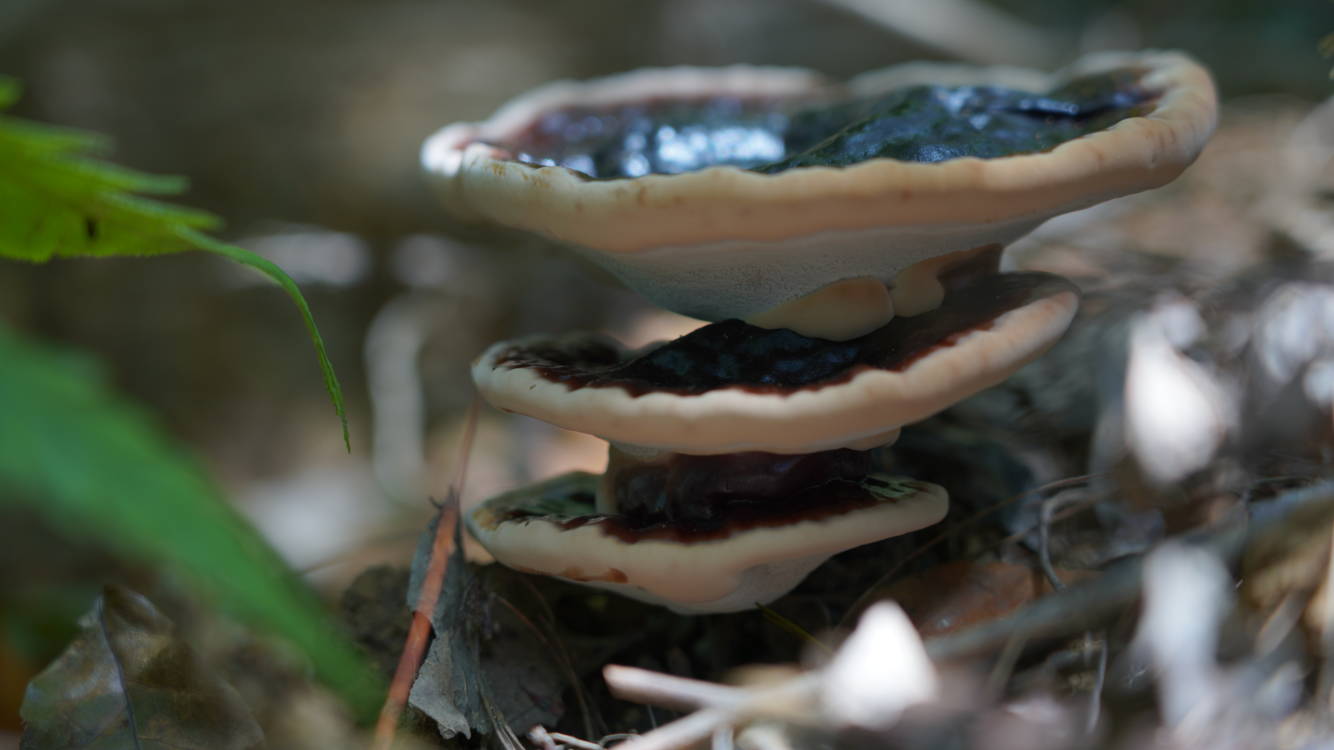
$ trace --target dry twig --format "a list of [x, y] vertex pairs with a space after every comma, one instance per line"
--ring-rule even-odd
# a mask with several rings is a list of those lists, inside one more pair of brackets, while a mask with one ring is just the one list
[[373, 746], [373, 750], [388, 750], [392, 746], [398, 723], [430, 639], [433, 615], [454, 545], [459, 517], [459, 499], [465, 485], [467, 465], [475, 433], [480, 400], [474, 397], [467, 416], [465, 431], [461, 441], [457, 473], [446, 500], [440, 507], [438, 524], [426, 573], [419, 592], [408, 637], [376, 725]]

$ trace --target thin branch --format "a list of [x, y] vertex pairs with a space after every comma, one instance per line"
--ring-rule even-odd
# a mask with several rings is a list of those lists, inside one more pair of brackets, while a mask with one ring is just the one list
[[[1094, 685], [1089, 698], [1090, 702], [1085, 727], [1085, 734], [1092, 735], [1100, 719], [1102, 696], [1106, 681], [1109, 648], [1106, 631], [1097, 634], [1097, 642], [1099, 653]], [[1090, 637], [1093, 635], [1088, 633], [1086, 637]]]
[[719, 728], [734, 724], [738, 717], [729, 711], [717, 708], [704, 708], [618, 745], [623, 750], [675, 750], [692, 746], [711, 738]]
[[754, 718], [767, 716], [791, 721], [801, 715], [803, 705], [810, 704], [818, 693], [822, 673], [809, 672], [772, 686], [761, 688], [735, 688], [623, 666], [610, 665], [604, 669], [604, 677], [613, 694], [620, 698], [661, 705], [683, 704], [701, 706], [695, 712], [618, 745], [622, 750], [674, 750], [715, 738], [720, 731], [726, 731]]
[[1059, 591], [1065, 589], [1065, 583], [1056, 572], [1050, 558], [1050, 529], [1059, 510], [1071, 502], [1059, 493], [1045, 499], [1041, 504], [1039, 530], [1039, 558], [1041, 567], [1051, 586], [1054, 591]]
[[457, 537], [459, 516], [459, 499], [465, 485], [468, 460], [475, 435], [480, 400], [474, 397], [467, 416], [465, 429], [460, 446], [460, 458], [456, 475], [445, 502], [441, 506], [427, 569], [418, 596], [408, 637], [375, 728], [373, 750], [389, 750], [393, 743], [398, 723], [426, 651], [431, 635], [433, 616]]
[[624, 665], [607, 665], [603, 671], [604, 679], [615, 696], [623, 700], [656, 705], [677, 710], [691, 710], [702, 706], [732, 704], [741, 701], [748, 692], [744, 689], [688, 678], [680, 677]]
[[527, 736], [529, 740], [543, 750], [557, 750], [562, 747], [578, 750], [603, 750], [603, 745], [559, 732], [549, 732], [539, 724], [529, 731]]

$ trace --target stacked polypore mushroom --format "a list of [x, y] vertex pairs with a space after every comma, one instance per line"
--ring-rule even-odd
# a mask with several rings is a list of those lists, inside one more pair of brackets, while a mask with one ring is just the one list
[[496, 344], [476, 360], [472, 377], [492, 405], [610, 440], [609, 465], [604, 475], [570, 474], [491, 499], [467, 516], [467, 528], [502, 562], [517, 569], [562, 577], [686, 611], [729, 611], [776, 599], [833, 553], [933, 524], [946, 515], [947, 495], [936, 485], [884, 474], [878, 449], [893, 442], [900, 429], [1002, 380], [1050, 346], [1068, 326], [1078, 305], [1075, 286], [1050, 274], [997, 272], [1001, 248], [1051, 216], [1170, 181], [1197, 155], [1214, 124], [1216, 99], [1206, 71], [1178, 53], [1137, 53], [1087, 58], [1059, 74], [939, 65], [901, 65], [837, 85], [802, 70], [743, 68], [642, 71], [586, 83], [558, 83], [518, 98], [485, 123], [450, 125], [427, 141], [422, 156], [452, 211], [544, 233], [573, 247], [664, 308], [713, 322], [673, 342], [631, 352], [596, 335], [541, 336]]

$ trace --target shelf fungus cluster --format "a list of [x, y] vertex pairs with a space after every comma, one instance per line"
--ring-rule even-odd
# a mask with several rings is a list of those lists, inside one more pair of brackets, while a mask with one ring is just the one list
[[493, 498], [468, 515], [467, 529], [505, 565], [613, 590], [685, 612], [731, 611], [774, 600], [836, 552], [935, 524], [947, 513], [947, 496], [939, 486], [885, 473], [881, 451], [907, 426], [1004, 379], [1053, 344], [1074, 317], [1079, 293], [1067, 280], [1041, 273], [999, 273], [1001, 249], [1049, 217], [1170, 181], [1195, 158], [1215, 124], [1215, 93], [1206, 71], [1179, 53], [1149, 52], [1090, 56], [1058, 74], [934, 64], [901, 65], [836, 84], [806, 71], [749, 67], [649, 70], [583, 83], [556, 83], [516, 99], [487, 122], [446, 126], [423, 146], [424, 163], [454, 214], [522, 227], [561, 240], [664, 308], [712, 322], [679, 339], [632, 352], [592, 333], [534, 337], [494, 344], [472, 366], [478, 390], [495, 406], [609, 440], [608, 468], [602, 476], [572, 473]]

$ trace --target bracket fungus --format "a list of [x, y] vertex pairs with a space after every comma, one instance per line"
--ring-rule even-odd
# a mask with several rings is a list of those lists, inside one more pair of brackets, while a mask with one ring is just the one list
[[640, 71], [585, 83], [556, 83], [518, 98], [485, 123], [449, 125], [426, 141], [421, 157], [451, 212], [539, 232], [567, 243], [663, 308], [713, 322], [675, 341], [632, 352], [592, 334], [535, 337], [495, 344], [473, 364], [473, 381], [492, 405], [611, 441], [606, 475], [571, 474], [491, 499], [467, 517], [468, 529], [504, 564], [611, 589], [684, 612], [743, 609], [781, 596], [830, 554], [938, 522], [947, 511], [945, 492], [932, 484], [885, 475], [880, 451], [905, 427], [1004, 379], [1053, 344], [1074, 317], [1079, 293], [1068, 281], [1042, 273], [998, 273], [1002, 247], [1052, 216], [1170, 181], [1196, 157], [1215, 124], [1216, 100], [1208, 72], [1178, 52], [1091, 55], [1059, 73], [935, 64], [901, 65], [836, 84], [807, 71], [745, 67]]

